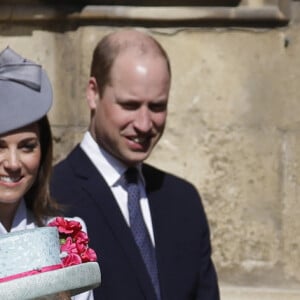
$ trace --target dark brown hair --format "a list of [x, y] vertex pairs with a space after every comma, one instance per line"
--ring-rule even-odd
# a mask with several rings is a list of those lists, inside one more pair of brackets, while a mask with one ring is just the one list
[[25, 195], [24, 197], [26, 204], [27, 208], [32, 211], [33, 215], [38, 226], [44, 225], [46, 217], [57, 216], [60, 212], [60, 209], [58, 205], [55, 200], [50, 197], [49, 185], [49, 181], [51, 176], [52, 170], [52, 154], [53, 150], [52, 139], [52, 135], [50, 125], [47, 116], [45, 116], [38, 121], [38, 123], [40, 134], [41, 156], [40, 166], [38, 172], [36, 180], [33, 185]]

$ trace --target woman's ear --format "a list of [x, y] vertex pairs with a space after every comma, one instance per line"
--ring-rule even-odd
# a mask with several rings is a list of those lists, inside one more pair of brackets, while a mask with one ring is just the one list
[[99, 100], [99, 92], [97, 82], [95, 77], [90, 77], [86, 90], [86, 98], [88, 105], [91, 110], [93, 110], [95, 109], [97, 105], [97, 101]]

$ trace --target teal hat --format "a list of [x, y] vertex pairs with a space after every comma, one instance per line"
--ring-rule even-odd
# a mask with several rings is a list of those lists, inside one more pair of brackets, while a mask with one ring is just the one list
[[38, 64], [24, 58], [7, 46], [0, 54], [0, 134], [6, 133], [30, 124], [40, 119], [47, 114], [52, 105], [52, 89], [50, 81], [44, 69]]
[[62, 254], [59, 241], [59, 236], [57, 228], [47, 226], [31, 229], [27, 229], [0, 235], [0, 300], [22, 300], [37, 299], [49, 296], [53, 296], [67, 291], [71, 296], [96, 288], [100, 284], [101, 278], [100, 268], [96, 261], [64, 266], [61, 260]]

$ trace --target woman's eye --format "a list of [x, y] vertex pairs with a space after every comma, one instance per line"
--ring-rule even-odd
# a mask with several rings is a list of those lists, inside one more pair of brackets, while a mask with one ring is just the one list
[[5, 150], [6, 147], [7, 149], [7, 147], [6, 143], [0, 140], [0, 150], [1, 152]]
[[21, 145], [21, 147], [20, 148], [24, 150], [26, 152], [31, 152], [35, 150], [33, 149], [36, 149], [38, 145], [38, 143], [26, 143], [28, 144]]

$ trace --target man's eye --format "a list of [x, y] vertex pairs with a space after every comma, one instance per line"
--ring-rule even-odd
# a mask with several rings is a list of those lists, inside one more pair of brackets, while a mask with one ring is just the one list
[[129, 110], [136, 110], [139, 106], [138, 104], [134, 103], [123, 103], [122, 106], [124, 109]]
[[162, 112], [166, 110], [167, 106], [165, 103], [159, 103], [157, 104], [152, 104], [150, 105], [150, 109], [154, 112]]

